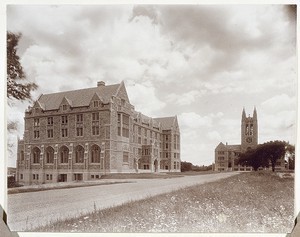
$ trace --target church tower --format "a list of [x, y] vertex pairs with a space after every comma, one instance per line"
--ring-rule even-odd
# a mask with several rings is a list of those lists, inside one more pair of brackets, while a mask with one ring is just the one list
[[241, 151], [244, 152], [250, 149], [254, 149], [257, 147], [258, 143], [258, 129], [257, 112], [255, 106], [254, 108], [253, 115], [254, 116], [250, 117], [250, 113], [248, 117], [246, 115], [244, 107], [242, 113], [241, 130]]

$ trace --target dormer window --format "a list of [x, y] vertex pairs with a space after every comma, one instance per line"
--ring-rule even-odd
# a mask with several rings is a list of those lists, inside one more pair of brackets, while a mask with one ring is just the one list
[[93, 103], [93, 107], [99, 107], [99, 101], [94, 101]]
[[67, 110], [67, 105], [62, 105], [62, 110]]

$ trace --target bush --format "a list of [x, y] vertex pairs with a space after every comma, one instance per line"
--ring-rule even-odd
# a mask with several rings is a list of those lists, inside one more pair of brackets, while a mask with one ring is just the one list
[[8, 176], [7, 179], [7, 186], [8, 188], [15, 187], [16, 181], [15, 182], [15, 177], [13, 176]]

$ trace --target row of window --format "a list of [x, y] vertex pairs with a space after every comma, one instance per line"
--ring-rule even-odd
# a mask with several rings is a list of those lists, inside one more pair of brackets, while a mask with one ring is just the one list
[[[46, 180], [50, 181], [53, 180], [53, 174], [46, 174]], [[39, 180], [39, 174], [32, 174], [32, 179], [35, 180]], [[91, 179], [99, 179], [102, 177], [99, 175], [91, 175]], [[23, 174], [21, 174], [19, 175], [20, 179], [21, 180], [25, 179], [24, 178]], [[83, 175], [81, 174], [73, 174], [76, 175], [75, 178], [75, 180], [78, 180], [78, 175]]]
[[[92, 130], [92, 135], [96, 136], [100, 135], [100, 126], [96, 124], [95, 125], [93, 124], [91, 128]], [[84, 128], [82, 127], [76, 127], [76, 136], [79, 137], [83, 137], [84, 135]], [[68, 130], [69, 132], [69, 129], [64, 127], [65, 128], [61, 128], [61, 137], [68, 137], [69, 135]], [[47, 130], [47, 138], [53, 138], [54, 136], [54, 129], [52, 128], [48, 129]], [[34, 140], [35, 139], [39, 139], [40, 137], [40, 130], [35, 129], [33, 133]], [[128, 135], [129, 137], [129, 133], [128, 131]]]
[[[80, 114], [76, 114], [76, 123], [83, 123], [84, 121], [84, 117], [82, 113]], [[95, 112], [91, 114], [92, 121], [99, 121], [100, 118], [99, 113], [100, 112]], [[61, 124], [68, 124], [68, 115], [62, 115], [60, 120]], [[47, 117], [47, 125], [53, 125], [54, 123], [54, 117]], [[34, 118], [33, 124], [34, 122], [34, 127], [36, 127], [40, 126], [40, 118]]]
[[[96, 145], [91, 146], [90, 155], [91, 163], [100, 163], [101, 151], [100, 147]], [[59, 150], [59, 162], [62, 163], [68, 163], [69, 155], [69, 150], [66, 146], [62, 146]], [[75, 163], [83, 163], [84, 161], [84, 149], [82, 146], [78, 145], [79, 146], [76, 146], [74, 150], [75, 152]], [[54, 149], [51, 147], [47, 147], [45, 151], [45, 162], [49, 164], [53, 164], [54, 162]], [[39, 164], [40, 162], [41, 155], [41, 151], [38, 147], [34, 147], [32, 151], [32, 163], [35, 164]], [[20, 161], [24, 160], [24, 151], [20, 151]]]

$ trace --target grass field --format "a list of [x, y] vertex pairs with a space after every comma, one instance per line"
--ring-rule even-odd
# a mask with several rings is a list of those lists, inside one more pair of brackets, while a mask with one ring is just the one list
[[63, 221], [58, 221], [37, 229], [34, 231], [77, 232], [186, 232], [253, 232], [284, 233], [291, 232], [293, 226], [294, 180], [291, 178], [281, 178], [272, 173], [266, 172], [251, 172], [238, 175], [215, 182], [191, 187], [150, 198], [125, 204], [124, 205], [103, 210], [96, 210], [91, 214]]

